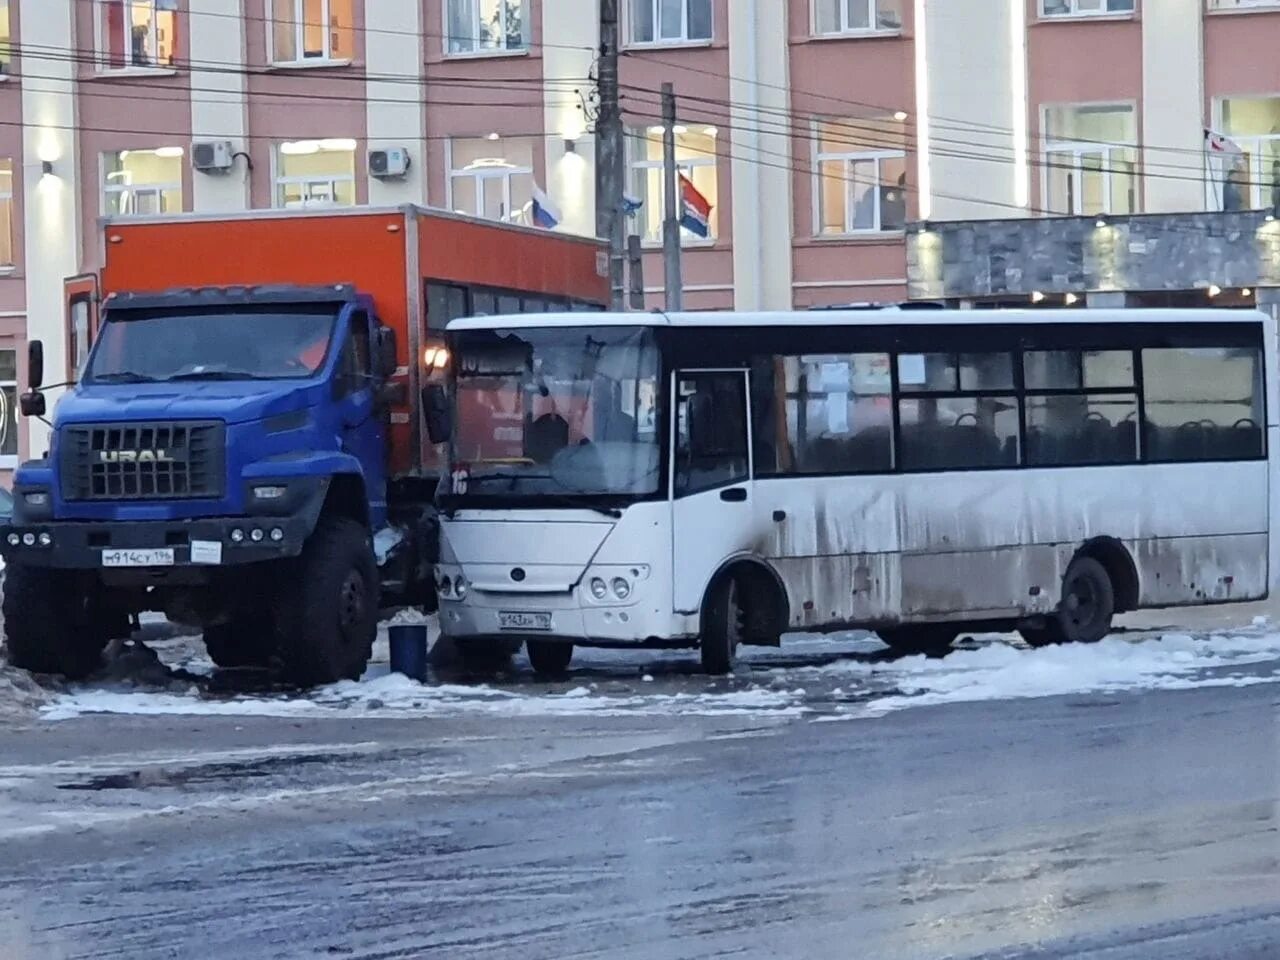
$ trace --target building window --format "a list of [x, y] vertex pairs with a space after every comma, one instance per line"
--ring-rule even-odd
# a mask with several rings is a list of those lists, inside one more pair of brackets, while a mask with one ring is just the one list
[[[640, 201], [637, 231], [645, 243], [661, 243], [664, 211], [663, 130], [662, 126], [653, 126], [644, 130], [631, 132], [629, 139], [631, 150], [632, 188], [635, 198]], [[712, 207], [708, 223], [709, 235], [706, 240], [682, 227], [681, 234], [684, 242], [707, 242], [717, 237], [717, 186], [716, 127], [699, 125], [688, 127], [677, 125], [675, 131], [677, 168], [710, 203]]]
[[452, 54], [468, 54], [507, 50], [523, 50], [528, 48], [530, 19], [527, 15], [527, 0], [447, 0], [447, 50]]
[[182, 180], [184, 151], [182, 147], [168, 146], [152, 149], [134, 149], [105, 153], [103, 162], [104, 213], [109, 216], [141, 216], [180, 212], [183, 208]]
[[1069, 105], [1046, 107], [1044, 113], [1045, 165], [1045, 206], [1049, 212], [1068, 215], [1129, 214], [1137, 211], [1137, 164], [1135, 111], [1131, 105]]
[[108, 70], [171, 68], [175, 62], [178, 23], [177, 0], [98, 0], [100, 63]]
[[276, 185], [275, 206], [283, 208], [355, 205], [355, 163], [356, 141], [352, 139], [287, 141], [278, 145], [276, 153], [275, 181]]
[[631, 26], [631, 42], [637, 44], [672, 44], [708, 41], [712, 39], [712, 23], [711, 0], [631, 0], [630, 10]]
[[816, 122], [815, 189], [815, 234], [822, 236], [904, 230], [906, 218], [906, 157], [900, 145], [904, 143], [904, 127], [901, 121], [864, 120], [820, 120]]
[[12, 159], [0, 159], [0, 269], [12, 268], [15, 264], [14, 207], [14, 165]]
[[526, 223], [532, 199], [533, 179], [533, 145], [526, 139], [474, 139], [454, 139], [450, 143], [450, 207], [458, 212], [493, 220]]
[[829, 35], [849, 33], [882, 32], [899, 32], [902, 27], [901, 9], [903, 0], [814, 0], [813, 17], [814, 33], [818, 35]]
[[1041, 0], [1040, 11], [1042, 17], [1070, 17], [1101, 16], [1134, 12], [1134, 0]]
[[1262, 98], [1230, 98], [1219, 101], [1220, 129], [1227, 139], [1227, 151], [1211, 156], [1214, 166], [1212, 208], [1228, 211], [1268, 208], [1273, 209], [1280, 205], [1280, 97]]
[[350, 61], [353, 57], [353, 0], [272, 0], [272, 62], [283, 64], [307, 62]]
[[0, 76], [8, 76], [12, 71], [12, 51], [9, 4], [9, 0], [0, 0]]
[[1280, 0], [1209, 0], [1209, 8], [1217, 10], [1263, 9], [1280, 7]]
[[10, 468], [17, 465], [19, 449], [18, 442], [17, 367], [17, 352], [13, 349], [0, 349], [0, 467]]

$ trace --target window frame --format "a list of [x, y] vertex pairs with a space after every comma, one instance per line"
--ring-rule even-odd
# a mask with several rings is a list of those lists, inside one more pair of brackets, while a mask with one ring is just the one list
[[[354, 50], [352, 56], [334, 58], [332, 48], [332, 0], [321, 0], [324, 17], [324, 56], [308, 58], [304, 56], [306, 20], [305, 11], [305, 0], [292, 0], [295, 56], [287, 59], [280, 57], [276, 47], [276, 20], [271, 0], [264, 0], [264, 7], [268, 62], [271, 67], [284, 68], [339, 66], [350, 65], [354, 59]], [[352, 23], [349, 28], [354, 42], [354, 2], [352, 8]]]
[[[1276, 156], [1280, 159], [1280, 133], [1257, 135], [1234, 135], [1225, 130], [1224, 114], [1226, 101], [1274, 101], [1280, 107], [1280, 92], [1256, 95], [1251, 94], [1214, 97], [1213, 105], [1214, 128], [1239, 146], [1243, 152], [1250, 155], [1252, 159], [1248, 172], [1250, 193], [1245, 210], [1271, 210], [1273, 206], [1263, 192], [1267, 189], [1266, 175], [1262, 167], [1264, 145], [1273, 144], [1278, 148]], [[1226, 158], [1209, 156], [1210, 172], [1206, 185], [1206, 209], [1212, 211], [1225, 211], [1224, 187], [1227, 173]], [[1280, 0], [1273, 3], [1274, 9], [1280, 9]], [[1276, 190], [1275, 186], [1268, 189]]]
[[[454, 177], [464, 177], [473, 180], [475, 208], [467, 214], [489, 222], [504, 223], [518, 223], [524, 211], [513, 211], [511, 202], [512, 178], [516, 176], [528, 176], [534, 183], [534, 171], [532, 163], [527, 167], [514, 164], [482, 168], [476, 171], [454, 170], [454, 145], [456, 140], [483, 139], [471, 137], [454, 137], [446, 141], [446, 208], [452, 211], [456, 210], [454, 198]], [[494, 220], [483, 215], [482, 181], [503, 179], [503, 203], [508, 212], [507, 220]]]
[[[662, 159], [638, 159], [638, 144], [647, 144], [650, 136], [648, 126], [629, 128], [625, 135], [628, 192], [636, 191], [638, 172], [650, 170], [664, 170], [665, 165]], [[720, 182], [719, 167], [719, 131], [713, 138], [715, 153], [701, 155], [692, 159], [676, 159], [677, 173], [693, 181], [693, 169], [710, 167], [716, 169], [716, 196], [711, 198], [713, 211], [719, 207]], [[701, 238], [681, 227], [681, 248], [705, 248], [714, 246], [720, 240], [720, 224], [717, 216], [714, 221], [714, 227], [706, 238]], [[658, 237], [650, 239], [646, 234], [641, 234], [642, 247], [649, 249], [661, 247], [663, 241], [660, 227]], [[662, 184], [663, 195], [659, 198], [665, 207], [665, 190], [667, 185], [663, 177]], [[651, 201], [646, 191], [645, 202]]]
[[[150, 45], [148, 52], [154, 62], [149, 65], [139, 65], [131, 62], [134, 54], [132, 43], [126, 43], [122, 52], [125, 61], [121, 66], [112, 65], [112, 52], [109, 48], [109, 40], [104, 34], [103, 25], [107, 10], [112, 3], [121, 3], [126, 17], [132, 14], [132, 6], [137, 0], [93, 0], [94, 29], [96, 53], [95, 60], [97, 72], [107, 74], [148, 74], [171, 75], [177, 73], [177, 67], [172, 64], [158, 64], [158, 45], [157, 20], [159, 12], [170, 12], [174, 14], [175, 31], [183, 11], [179, 7], [176, 0], [169, 0], [174, 4], [171, 10], [160, 10], [158, 4], [163, 0], [143, 0], [150, 5], [149, 31]], [[177, 58], [177, 40], [175, 36], [173, 54]]]
[[[1082, 19], [1125, 19], [1136, 16], [1137, 0], [1130, 0], [1132, 7], [1128, 10], [1081, 10], [1079, 6], [1081, 0], [1064, 0], [1071, 8], [1065, 13], [1052, 13], [1045, 10], [1048, 0], [1037, 0], [1037, 15], [1039, 19], [1050, 21]], [[1108, 6], [1117, 0], [1101, 0]]]
[[0, 189], [0, 204], [8, 202], [10, 259], [7, 263], [0, 257], [0, 276], [11, 274], [17, 269], [17, 238], [15, 229], [16, 221], [16, 214], [15, 201], [17, 192], [15, 180], [18, 174], [18, 166], [12, 157], [0, 157], [0, 165], [7, 162], [10, 168], [9, 173], [9, 190]]
[[0, 83], [8, 81], [13, 74], [14, 61], [16, 57], [12, 33], [13, 14], [12, 9], [13, 4], [17, 0], [0, 0], [0, 21], [4, 28], [4, 35], [0, 39]]
[[[174, 158], [179, 160], [179, 179], [175, 182], [167, 182], [160, 184], [143, 184], [140, 189], [135, 185], [113, 185], [108, 183], [107, 157], [130, 151], [155, 150], [161, 148], [155, 147], [137, 147], [102, 151], [99, 155], [99, 185], [100, 209], [102, 216], [120, 218], [133, 218], [164, 215], [186, 212], [187, 199], [184, 181], [182, 174], [183, 166], [181, 161], [187, 156], [185, 150], [182, 158]], [[147, 213], [130, 213], [112, 212], [110, 198], [114, 195], [129, 193], [151, 195], [161, 195], [165, 192], [177, 190], [179, 197], [179, 209], [174, 211], [163, 211], [157, 214]]]
[[[689, 38], [690, 3], [695, 0], [681, 0], [681, 36], [677, 38], [661, 38], [661, 0], [630, 0], [627, 4], [627, 20], [624, 47], [649, 48], [701, 46], [711, 45], [715, 42], [716, 28], [714, 4], [713, 0], [706, 0], [709, 8], [709, 33], [707, 37]], [[636, 39], [636, 30], [635, 5], [643, 2], [649, 5], [654, 26], [654, 36], [647, 40]]]
[[[20, 359], [18, 343], [12, 340], [0, 341], [0, 352], [11, 352], [14, 356], [14, 367], [15, 375], [14, 379], [0, 379], [0, 390], [11, 388], [14, 395], [14, 410], [9, 412], [13, 419], [14, 430], [18, 431], [17, 442], [18, 450], [13, 454], [0, 454], [0, 469], [7, 470], [16, 469], [21, 459], [21, 433], [20, 428], [21, 420], [17, 412], [17, 400], [19, 393], [19, 387], [18, 383], [21, 372], [18, 365]], [[7, 402], [4, 398], [0, 398], [0, 404]]]
[[[836, 30], [821, 31], [818, 7], [824, 0], [810, 0], [810, 36], [817, 38], [858, 37], [891, 37], [900, 35], [904, 32], [901, 23], [896, 27], [878, 27], [879, 17], [878, 5], [881, 0], [862, 0], [867, 6], [869, 27], [851, 27], [848, 23], [848, 9], [850, 0], [838, 0], [840, 25]], [[900, 0], [899, 16], [901, 20], [901, 6], [907, 0]]]
[[[1040, 108], [1040, 138], [1043, 145], [1040, 152], [1041, 170], [1041, 204], [1043, 216], [1092, 216], [1113, 214], [1113, 179], [1114, 173], [1112, 155], [1114, 151], [1131, 151], [1133, 158], [1134, 195], [1133, 209], [1125, 215], [1142, 213], [1141, 168], [1141, 154], [1138, 130], [1139, 119], [1136, 101], [1118, 101], [1056, 102], [1042, 104]], [[1134, 133], [1131, 143], [1119, 143], [1106, 141], [1051, 139], [1047, 134], [1049, 111], [1065, 109], [1076, 110], [1093, 107], [1107, 107], [1126, 111], [1133, 123]], [[1083, 190], [1074, 191], [1072, 210], [1064, 212], [1050, 210], [1050, 184], [1054, 171], [1062, 167], [1051, 158], [1055, 153], [1071, 157], [1071, 171], [1078, 184], [1084, 168], [1081, 160], [1088, 155], [1101, 155], [1100, 169], [1105, 181], [1104, 210], [1083, 213]]]
[[468, 38], [473, 47], [467, 50], [452, 50], [452, 42], [457, 39], [450, 34], [450, 4], [455, 0], [444, 0], [441, 4], [442, 18], [441, 42], [444, 57], [460, 59], [511, 56], [526, 56], [531, 53], [532, 43], [531, 0], [499, 0], [504, 6], [505, 11], [510, 4], [518, 4], [521, 8], [521, 47], [510, 47], [507, 42], [507, 35], [503, 33], [501, 46], [485, 47], [480, 46], [480, 0], [464, 0], [469, 4], [474, 34]]
[[[281, 150], [283, 143], [296, 141], [275, 141], [272, 146], [271, 159], [272, 191], [272, 209], [284, 210], [341, 209], [360, 206], [358, 191], [359, 170], [357, 160], [360, 148], [358, 139], [357, 146], [351, 151], [352, 161], [352, 171], [349, 177], [345, 175], [285, 175], [281, 173], [282, 167], [281, 159], [284, 155]], [[338, 184], [350, 182], [352, 186], [352, 201], [349, 205], [335, 202], [310, 204], [306, 201], [299, 207], [287, 207], [281, 199], [281, 186], [327, 183], [334, 187]]]
[[[878, 149], [835, 151], [823, 151], [819, 127], [823, 120], [815, 119], [812, 123], [812, 170], [811, 174], [812, 192], [813, 234], [814, 239], [827, 240], [854, 237], [894, 237], [905, 233], [905, 214], [903, 226], [884, 230], [882, 223], [882, 160], [906, 160], [906, 150]], [[845, 205], [844, 210], [844, 230], [838, 233], [824, 233], [822, 219], [822, 163], [838, 161], [844, 162]], [[874, 161], [876, 172], [874, 215], [875, 226], [868, 228], [858, 228], [853, 225], [853, 188], [856, 184], [850, 173], [851, 163]], [[907, 197], [904, 189], [904, 206]]]

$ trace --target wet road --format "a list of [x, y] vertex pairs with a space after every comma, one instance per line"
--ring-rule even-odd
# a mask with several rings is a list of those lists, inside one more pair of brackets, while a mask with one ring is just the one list
[[367, 958], [858, 958], [1273, 958], [1280, 953], [1280, 694], [1272, 684], [1253, 687], [1058, 697], [925, 707], [873, 719], [737, 716], [452, 717], [396, 720], [104, 716], [0, 729], [0, 957], [257, 958], [333, 956]]

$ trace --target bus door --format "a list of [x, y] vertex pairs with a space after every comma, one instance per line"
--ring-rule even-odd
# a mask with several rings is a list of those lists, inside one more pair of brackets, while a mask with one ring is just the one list
[[710, 578], [725, 559], [747, 547], [754, 527], [750, 431], [748, 411], [748, 373], [743, 370], [690, 369], [673, 373], [671, 485], [672, 499], [674, 610], [691, 611], [698, 609]]

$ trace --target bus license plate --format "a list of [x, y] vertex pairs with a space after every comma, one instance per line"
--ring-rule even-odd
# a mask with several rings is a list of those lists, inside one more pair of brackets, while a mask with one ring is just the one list
[[174, 566], [174, 548], [156, 548], [154, 549], [106, 549], [102, 551], [102, 566], [107, 567], [149, 567]]
[[552, 626], [552, 615], [548, 612], [498, 612], [499, 627], [503, 630], [520, 631], [550, 631]]

